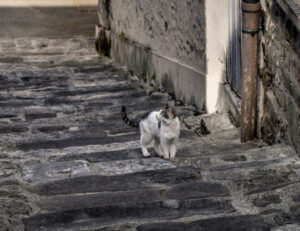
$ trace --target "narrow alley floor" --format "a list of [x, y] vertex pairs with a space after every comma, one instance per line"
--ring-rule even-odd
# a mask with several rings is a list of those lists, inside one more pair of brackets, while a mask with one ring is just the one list
[[[181, 105], [177, 106], [178, 113], [182, 123], [182, 128], [177, 157], [172, 160], [165, 160], [155, 156], [153, 149], [151, 158], [144, 158], [139, 147], [139, 132], [123, 123], [120, 112], [122, 105], [127, 105], [129, 117], [138, 117], [147, 111], [161, 109], [169, 99], [168, 94], [156, 92], [150, 95], [137, 84], [124, 69], [99, 56], [95, 51], [93, 38], [75, 37], [67, 39], [20, 38], [0, 40], [0, 138], [1, 142], [0, 163], [0, 230], [65, 230], [103, 230], [142, 231], [193, 230], [216, 231], [228, 230], [283, 231], [293, 231], [300, 230], [300, 162], [295, 153], [290, 147], [281, 144], [268, 146], [260, 142], [241, 144], [239, 140], [239, 129], [235, 128], [224, 115], [212, 115], [194, 116], [194, 107]], [[193, 130], [198, 130], [203, 118], [211, 134], [199, 138]]]

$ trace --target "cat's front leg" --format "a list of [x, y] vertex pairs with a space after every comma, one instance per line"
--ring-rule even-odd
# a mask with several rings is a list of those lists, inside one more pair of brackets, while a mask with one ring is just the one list
[[160, 140], [160, 146], [163, 153], [163, 155], [164, 159], [168, 159], [170, 158], [169, 153], [170, 149], [169, 151], [169, 145], [166, 139], [162, 138]]
[[142, 152], [144, 157], [149, 157], [150, 155], [150, 154], [147, 149], [147, 147], [143, 146], [141, 146]]
[[143, 155], [143, 156], [148, 157], [150, 156], [150, 154], [147, 149], [147, 147], [152, 140], [152, 138], [151, 137], [144, 134], [143, 135], [142, 133], [140, 142]]
[[177, 147], [177, 145], [178, 139], [177, 139], [173, 140], [173, 141], [170, 146], [170, 158], [175, 158]]
[[159, 155], [157, 156], [164, 157], [164, 155], [160, 149], [159, 145], [160, 147], [160, 142], [158, 138], [155, 138], [154, 141], [155, 141], [154, 144], [154, 148], [155, 152]]

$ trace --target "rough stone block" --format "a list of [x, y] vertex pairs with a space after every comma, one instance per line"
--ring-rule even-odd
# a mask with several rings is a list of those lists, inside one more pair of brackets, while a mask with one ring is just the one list
[[110, 57], [111, 47], [111, 42], [109, 37], [109, 33], [103, 28], [100, 28], [96, 27], [96, 40], [95, 42], [96, 50], [102, 55]]
[[270, 196], [265, 196], [261, 198], [255, 198], [252, 203], [254, 203], [252, 204], [258, 207], [265, 207], [272, 203], [277, 204], [281, 203], [281, 201], [278, 195], [268, 195]]

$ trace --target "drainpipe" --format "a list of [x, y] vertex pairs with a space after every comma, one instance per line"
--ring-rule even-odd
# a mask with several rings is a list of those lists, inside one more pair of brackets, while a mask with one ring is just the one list
[[241, 105], [242, 109], [241, 114], [241, 141], [246, 142], [252, 140], [256, 137], [257, 106], [257, 82], [258, 60], [258, 43], [259, 21], [259, 11], [261, 6], [259, 0], [243, 0], [241, 5], [242, 9], [242, 49], [241, 53], [242, 59], [242, 101]]

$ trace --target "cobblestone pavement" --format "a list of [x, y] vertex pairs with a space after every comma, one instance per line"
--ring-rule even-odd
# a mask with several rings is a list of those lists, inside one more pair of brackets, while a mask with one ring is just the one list
[[[239, 129], [233, 127], [225, 115], [210, 115], [194, 116], [194, 107], [177, 104], [177, 109], [182, 122], [182, 130], [177, 157], [170, 161], [156, 157], [152, 149], [150, 158], [144, 158], [139, 148], [139, 135], [138, 131], [125, 125], [121, 119], [120, 106], [125, 104], [131, 117], [139, 116], [147, 111], [161, 108], [170, 99], [166, 93], [153, 93], [149, 95], [135, 82], [125, 70], [98, 56], [94, 50], [93, 39], [76, 37], [69, 39], [43, 39], [39, 38], [23, 39], [0, 39], [0, 143], [0, 230], [105, 230], [140, 231], [191, 230], [214, 231], [231, 230], [280, 231], [293, 231], [300, 230], [300, 162], [291, 148], [280, 144], [271, 147], [259, 142], [239, 144]], [[211, 134], [201, 137], [196, 135], [201, 129], [202, 118]]]

